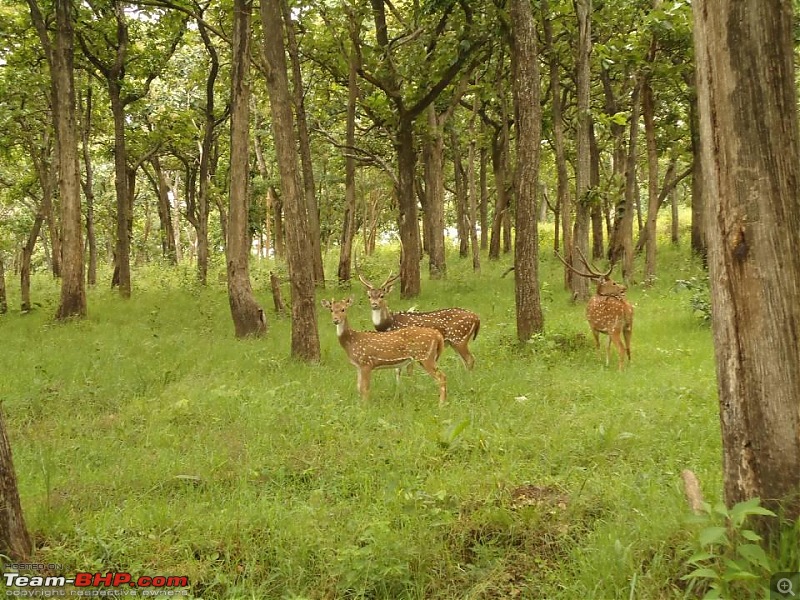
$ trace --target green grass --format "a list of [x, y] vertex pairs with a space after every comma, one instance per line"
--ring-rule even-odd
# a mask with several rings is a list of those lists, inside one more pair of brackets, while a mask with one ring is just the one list
[[[1, 318], [0, 386], [27, 523], [36, 540], [38, 561], [63, 564], [63, 572], [129, 570], [136, 575], [187, 575], [193, 596], [207, 598], [427, 598], [680, 598], [691, 531], [679, 476], [683, 468], [696, 471], [710, 500], [720, 497], [720, 446], [711, 334], [690, 311], [688, 291], [674, 289], [674, 280], [700, 274], [681, 250], [663, 246], [660, 257], [660, 278], [652, 288], [634, 285], [628, 294], [636, 307], [632, 366], [622, 373], [606, 366], [591, 342], [582, 307], [571, 304], [561, 285], [561, 266], [544, 251], [541, 274], [547, 333], [522, 346], [515, 341], [513, 277], [499, 278], [511, 260], [484, 261], [482, 274], [473, 276], [469, 262], [450, 256], [448, 280], [430, 283], [424, 276], [422, 296], [409, 303], [392, 294], [390, 308], [461, 306], [481, 314], [481, 334], [471, 346], [478, 362], [471, 373], [449, 349], [440, 363], [448, 378], [449, 404], [438, 408], [436, 383], [420, 369], [397, 382], [389, 370], [374, 374], [370, 402], [359, 400], [355, 372], [339, 346], [328, 314], [319, 310], [322, 362], [312, 367], [289, 359], [290, 322], [272, 315], [267, 263], [253, 266], [255, 293], [270, 315], [268, 336], [258, 340], [235, 340], [224, 288], [214, 275], [207, 290], [196, 287], [190, 267], [169, 272], [153, 267], [136, 271], [133, 299], [125, 302], [103, 286], [89, 292], [89, 318], [62, 326], [52, 321], [59, 290], [44, 274], [37, 276], [32, 297], [42, 305], [30, 315], [9, 314]], [[355, 295], [352, 326], [370, 329], [368, 304], [361, 288], [323, 292], [325, 297]], [[397, 256], [388, 251], [361, 264], [367, 276], [386, 277]]]

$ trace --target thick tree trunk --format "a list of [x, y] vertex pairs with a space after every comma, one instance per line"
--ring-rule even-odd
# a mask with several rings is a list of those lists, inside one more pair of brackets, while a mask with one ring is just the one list
[[433, 104], [427, 108], [429, 136], [423, 148], [423, 157], [424, 163], [427, 219], [430, 227], [430, 232], [427, 240], [429, 257], [429, 274], [431, 279], [440, 279], [446, 276], [446, 260], [444, 236], [444, 175], [443, 171], [444, 157], [444, 140], [441, 123]]
[[800, 228], [800, 148], [794, 63], [794, 24], [792, 4], [759, 0], [698, 0], [693, 7], [705, 198], [708, 203], [708, 255], [713, 309], [712, 314], [722, 431], [725, 502], [729, 505], [757, 496], [771, 509], [785, 508], [784, 518], [795, 519], [800, 513], [800, 368], [800, 238], [795, 234]]
[[272, 114], [272, 126], [287, 222], [286, 236], [287, 254], [291, 287], [292, 337], [292, 356], [307, 361], [318, 361], [320, 357], [320, 348], [315, 307], [313, 246], [309, 242], [311, 234], [308, 228], [307, 209], [302, 190], [300, 173], [298, 167], [286, 61], [282, 34], [280, 0], [261, 0], [261, 16], [263, 32], [263, 51], [267, 68], [266, 79]]
[[541, 130], [540, 82], [536, 32], [531, 4], [528, 0], [510, 0], [510, 4], [513, 87], [517, 133], [517, 166], [515, 172], [516, 203], [515, 284], [517, 338], [524, 343], [534, 334], [543, 331], [543, 315], [540, 302], [538, 272], [538, 229], [536, 205], [538, 188]]
[[307, 215], [307, 222], [308, 236], [305, 243], [310, 245], [311, 249], [310, 258], [313, 264], [313, 274], [315, 285], [325, 287], [325, 279], [321, 247], [321, 232], [315, 186], [309, 134], [304, 101], [304, 91], [302, 79], [299, 51], [288, 2], [281, 0], [281, 8], [286, 34], [286, 47], [291, 62], [293, 102], [295, 110], [298, 144], [300, 152], [300, 160], [305, 208]]
[[3, 414], [0, 409], [0, 554], [8, 557], [13, 561], [25, 561], [31, 554], [33, 547], [25, 523], [20, 501], [12, 457], [12, 453], [6, 430]]
[[52, 58], [53, 100], [59, 104], [59, 109], [54, 111], [59, 160], [59, 189], [61, 205], [61, 287], [60, 302], [55, 318], [60, 319], [86, 315], [86, 298], [84, 278], [80, 174], [78, 158], [78, 131], [76, 118], [73, 59], [72, 3], [68, 0], [56, 0], [57, 28], [56, 41]]
[[266, 316], [254, 297], [249, 276], [250, 237], [249, 232], [249, 199], [248, 195], [249, 167], [248, 151], [249, 143], [249, 74], [252, 0], [235, 0], [232, 49], [231, 86], [231, 113], [230, 202], [227, 247], [227, 265], [229, 302], [237, 338], [263, 335], [267, 328]]
[[679, 244], [680, 233], [679, 230], [679, 201], [677, 187], [675, 187], [669, 194], [671, 209], [671, 243], [675, 245]]

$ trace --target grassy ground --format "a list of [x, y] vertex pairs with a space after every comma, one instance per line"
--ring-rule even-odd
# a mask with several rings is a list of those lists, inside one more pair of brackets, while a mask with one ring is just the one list
[[[636, 307], [632, 366], [623, 373], [605, 366], [591, 344], [582, 307], [571, 304], [560, 283], [561, 267], [545, 252], [542, 271], [546, 334], [521, 347], [515, 339], [513, 277], [499, 278], [511, 259], [489, 264], [475, 277], [468, 262], [451, 256], [447, 281], [423, 282], [423, 294], [412, 303], [421, 310], [453, 305], [475, 310], [482, 318], [481, 334], [472, 345], [478, 366], [468, 373], [450, 349], [440, 362], [449, 379], [449, 405], [439, 409], [435, 384], [420, 368], [397, 384], [391, 371], [376, 372], [370, 402], [359, 401], [355, 373], [339, 346], [328, 313], [319, 311], [323, 362], [312, 367], [289, 360], [289, 321], [271, 315], [266, 339], [235, 341], [223, 284], [195, 287], [191, 269], [137, 271], [133, 299], [125, 302], [103, 286], [89, 292], [89, 319], [66, 325], [52, 323], [58, 289], [44, 275], [36, 278], [33, 296], [43, 305], [27, 317], [14, 313], [1, 318], [0, 385], [27, 522], [36, 539], [38, 561], [63, 564], [63, 572], [128, 570], [137, 575], [187, 575], [193, 596], [208, 598], [564, 598], [682, 598], [690, 528], [679, 475], [685, 467], [696, 471], [709, 498], [720, 497], [720, 441], [710, 332], [691, 311], [687, 292], [675, 288], [674, 281], [701, 273], [681, 249], [661, 248], [660, 278], [652, 288], [635, 285], [628, 294]], [[350, 321], [357, 328], [370, 329], [367, 299], [360, 289], [325, 292], [325, 297], [355, 295]], [[386, 276], [397, 258], [388, 253], [365, 260], [362, 269], [376, 279]], [[254, 286], [264, 308], [272, 307], [266, 265], [254, 265]], [[396, 310], [410, 307], [395, 291], [389, 305]]]

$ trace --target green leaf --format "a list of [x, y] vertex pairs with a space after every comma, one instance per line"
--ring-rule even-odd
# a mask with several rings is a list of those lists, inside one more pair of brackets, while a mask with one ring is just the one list
[[737, 529], [741, 526], [747, 516], [753, 515], [772, 516], [776, 516], [776, 514], [768, 509], [760, 506], [760, 498], [756, 497], [743, 502], [737, 503], [730, 511], [730, 517], [734, 525]]
[[716, 544], [721, 544], [728, 545], [729, 543], [726, 533], [726, 527], [709, 527], [700, 531], [698, 538], [698, 540], [701, 546], [706, 546]]
[[692, 564], [696, 564], [706, 560], [713, 559], [718, 555], [708, 552], [699, 552], [690, 557], [687, 562]]
[[770, 569], [770, 561], [762, 547], [756, 544], [744, 544], [737, 547], [737, 553], [751, 564], [760, 566], [766, 569]]
[[747, 540], [755, 542], [762, 541], [762, 536], [751, 530], [745, 529], [740, 531], [740, 534]]
[[688, 574], [681, 577], [682, 580], [701, 579], [711, 579], [715, 580], [719, 579], [719, 574], [713, 570], [709, 568], [700, 568], [693, 571]]

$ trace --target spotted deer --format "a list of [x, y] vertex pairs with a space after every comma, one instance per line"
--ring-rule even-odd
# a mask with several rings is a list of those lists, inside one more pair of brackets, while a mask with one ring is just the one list
[[454, 348], [468, 369], [473, 369], [475, 359], [468, 347], [470, 341], [477, 337], [480, 326], [480, 319], [476, 313], [460, 308], [449, 308], [426, 312], [390, 312], [385, 298], [393, 290], [393, 284], [400, 277], [390, 274], [382, 285], [375, 287], [359, 273], [359, 279], [366, 289], [372, 312], [372, 321], [376, 331], [391, 331], [411, 326], [432, 328], [441, 332], [446, 344]]
[[627, 287], [614, 281], [609, 277], [613, 269], [613, 263], [605, 272], [601, 272], [595, 267], [591, 266], [581, 251], [578, 250], [579, 257], [587, 271], [580, 271], [568, 263], [556, 252], [555, 254], [568, 269], [577, 275], [588, 278], [597, 284], [595, 295], [588, 301], [586, 308], [586, 316], [595, 341], [596, 347], [600, 349], [599, 334], [603, 333], [608, 335], [609, 339], [606, 351], [606, 366], [609, 364], [611, 343], [613, 342], [618, 352], [619, 358], [619, 370], [623, 369], [625, 355], [630, 363], [631, 357], [630, 349], [633, 324], [633, 307], [627, 300], [625, 295]]
[[373, 370], [385, 368], [399, 368], [417, 361], [439, 384], [439, 402], [442, 406], [446, 401], [446, 375], [437, 367], [437, 362], [444, 348], [444, 339], [441, 333], [435, 329], [420, 327], [407, 327], [387, 332], [357, 331], [350, 328], [347, 317], [347, 310], [353, 303], [353, 297], [345, 300], [336, 301], [321, 300], [322, 306], [331, 312], [333, 322], [337, 329], [337, 336], [350, 361], [358, 370], [357, 386], [363, 399], [368, 400], [371, 374]]

